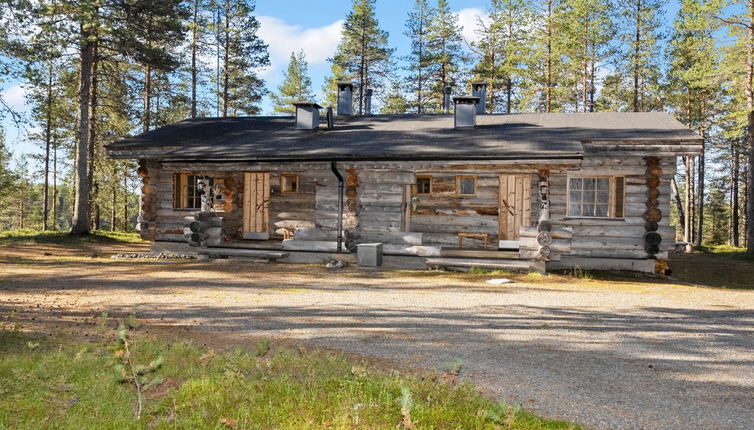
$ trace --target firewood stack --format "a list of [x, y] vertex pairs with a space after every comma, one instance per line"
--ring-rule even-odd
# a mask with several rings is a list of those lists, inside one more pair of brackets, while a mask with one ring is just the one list
[[656, 157], [645, 157], [646, 167], [646, 179], [647, 191], [646, 210], [643, 216], [645, 223], [645, 233], [643, 237], [645, 251], [652, 257], [660, 252], [661, 235], [657, 232], [662, 215], [659, 205], [659, 198], [660, 192], [658, 188], [660, 184], [660, 179], [662, 174], [662, 170], [660, 166], [660, 160]]
[[156, 229], [155, 222], [157, 218], [156, 210], [158, 205], [155, 186], [151, 184], [148, 169], [144, 160], [139, 160], [139, 166], [137, 170], [137, 174], [141, 179], [142, 183], [141, 192], [142, 196], [141, 200], [140, 229], [142, 237], [148, 239], [153, 237]]
[[218, 217], [210, 212], [198, 212], [194, 215], [185, 217], [186, 226], [184, 229], [184, 234], [190, 246], [216, 246], [220, 244], [222, 240], [222, 217]]

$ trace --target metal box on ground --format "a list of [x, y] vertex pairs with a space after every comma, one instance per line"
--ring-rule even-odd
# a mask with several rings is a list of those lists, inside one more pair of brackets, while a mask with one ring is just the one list
[[382, 266], [383, 256], [383, 247], [382, 243], [364, 243], [360, 244], [357, 244], [357, 254], [359, 266], [366, 267], [378, 267]]

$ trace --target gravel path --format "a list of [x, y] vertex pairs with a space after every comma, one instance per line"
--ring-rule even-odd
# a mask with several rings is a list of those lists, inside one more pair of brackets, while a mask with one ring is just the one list
[[136, 309], [141, 319], [286, 338], [396, 361], [403, 365], [425, 369], [440, 368], [452, 361], [463, 360], [462, 376], [475, 382], [487, 393], [511, 403], [520, 404], [543, 415], [578, 422], [592, 429], [754, 429], [754, 291], [731, 291], [662, 284], [617, 284], [607, 287], [588, 282], [554, 285], [539, 283], [492, 286], [483, 282], [490, 277], [427, 274], [347, 271], [332, 274], [315, 267], [233, 263], [101, 261], [95, 258], [92, 262], [21, 264], [0, 261], [0, 314], [16, 309], [21, 320], [45, 319], [59, 327], [91, 321], [105, 310], [115, 315]]

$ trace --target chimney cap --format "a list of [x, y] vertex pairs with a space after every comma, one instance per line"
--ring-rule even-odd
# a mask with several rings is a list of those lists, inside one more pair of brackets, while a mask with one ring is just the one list
[[459, 97], [455, 97], [453, 98], [454, 104], [477, 104], [479, 103], [480, 99], [479, 97], [469, 96], [461, 96]]
[[348, 89], [349, 87], [352, 91], [354, 87], [354, 84], [350, 82], [339, 82], [341, 83], [337, 83], [337, 87], [340, 89], [348, 87]]
[[302, 107], [304, 108], [309, 107], [319, 109], [323, 107], [318, 104], [314, 102], [310, 102], [300, 101], [302, 102], [297, 102], [293, 103], [294, 106], [298, 108], [298, 107]]
[[483, 81], [474, 81], [476, 82], [472, 82], [472, 84], [473, 86], [482, 85], [486, 86], [487, 84], [487, 82]]
[[443, 91], [445, 95], [446, 94], [451, 94], [452, 92], [452, 87], [450, 86], [445, 86]]
[[368, 96], [372, 96], [373, 94], [373, 89], [369, 88], [365, 90], [365, 95]]

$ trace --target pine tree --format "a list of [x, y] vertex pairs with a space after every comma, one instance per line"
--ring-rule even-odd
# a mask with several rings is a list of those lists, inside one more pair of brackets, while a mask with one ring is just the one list
[[[480, 58], [472, 72], [477, 80], [485, 81], [488, 85], [487, 92], [489, 99], [487, 104], [490, 111], [503, 111], [510, 114], [514, 103], [514, 94], [520, 86], [524, 85], [525, 62], [530, 49], [529, 28], [533, 24], [534, 14], [528, 3], [522, 0], [492, 0], [489, 26], [480, 21], [478, 31], [481, 37], [480, 41], [472, 46]], [[498, 106], [505, 106], [499, 110]]]
[[287, 70], [284, 74], [284, 78], [276, 93], [271, 94], [274, 105], [274, 112], [279, 113], [293, 114], [295, 109], [292, 103], [303, 101], [314, 102], [314, 96], [311, 87], [311, 80], [308, 75], [308, 63], [304, 52], [301, 49], [298, 53], [292, 52]]
[[439, 112], [444, 109], [444, 89], [448, 86], [455, 87], [459, 85], [463, 74], [463, 66], [468, 59], [464, 52], [463, 47], [464, 40], [461, 33], [462, 29], [458, 22], [458, 16], [450, 10], [447, 0], [438, 0], [437, 5], [433, 13], [433, 18], [428, 25], [427, 46], [429, 53], [429, 68], [428, 111]]
[[391, 87], [385, 99], [385, 103], [380, 110], [380, 114], [403, 114], [407, 113], [411, 106], [404, 94], [399, 83], [395, 82], [391, 84]]
[[526, 97], [533, 110], [544, 112], [562, 111], [570, 96], [570, 88], [572, 88], [564, 63], [566, 36], [564, 28], [564, 0], [543, 0], [540, 10], [537, 14], [533, 33], [532, 50], [527, 67], [527, 73], [529, 82]]
[[566, 40], [565, 53], [569, 61], [568, 67], [574, 87], [572, 102], [574, 111], [595, 112], [595, 98], [597, 87], [597, 68], [610, 54], [609, 45], [615, 33], [613, 28], [611, 16], [612, 12], [611, 5], [607, 0], [567, 0], [566, 5], [566, 11], [564, 15], [564, 30], [567, 36]]
[[332, 107], [337, 106], [338, 90], [337, 84], [341, 82], [345, 81], [345, 71], [341, 65], [333, 62], [331, 65], [331, 72], [330, 76], [326, 78], [322, 88], [322, 91], [324, 95], [324, 101], [327, 105]]
[[255, 3], [251, 0], [215, 0], [212, 6], [219, 10], [219, 21], [215, 23], [221, 66], [218, 89], [222, 116], [255, 115], [261, 110], [259, 104], [267, 91], [264, 86], [264, 81], [256, 75], [256, 70], [270, 64], [267, 46], [257, 34], [260, 24], [254, 15]]
[[716, 18], [724, 23], [733, 42], [731, 46], [727, 47], [724, 60], [726, 75], [731, 85], [731, 96], [728, 104], [730, 112], [729, 117], [735, 122], [737, 131], [729, 131], [742, 141], [741, 150], [746, 159], [745, 164], [746, 177], [745, 186], [746, 190], [744, 194], [746, 219], [745, 223], [747, 254], [754, 255], [754, 0], [740, 0], [731, 2], [733, 6], [715, 14]]
[[[678, 113], [679, 118], [706, 138], [713, 124], [713, 118], [718, 107], [715, 105], [721, 95], [721, 83], [719, 82], [718, 55], [713, 34], [714, 24], [711, 19], [710, 3], [703, 0], [683, 0], [674, 27], [674, 32], [671, 39], [669, 53], [670, 57], [669, 86], [671, 90], [670, 97]], [[705, 190], [705, 144], [698, 163], [698, 196], [697, 231], [695, 235], [699, 247], [703, 238]], [[685, 237], [689, 237], [689, 232], [685, 232]], [[688, 207], [685, 212], [689, 214]]]
[[428, 82], [430, 68], [432, 64], [432, 59], [429, 48], [429, 24], [436, 19], [434, 10], [430, 7], [427, 0], [415, 0], [414, 8], [408, 15], [404, 35], [409, 38], [411, 49], [409, 54], [404, 59], [409, 74], [407, 78], [408, 87], [413, 96], [412, 104], [417, 114], [427, 113], [430, 96]]
[[663, 13], [666, 0], [629, 0], [617, 3], [617, 37], [620, 42], [620, 47], [617, 57], [617, 66], [620, 85], [627, 89], [630, 96], [628, 100], [612, 101], [613, 104], [621, 102], [627, 105], [627, 110], [637, 112], [661, 110], [663, 106], [660, 93], [660, 82], [661, 74], [658, 60], [661, 56], [661, 46], [664, 37], [662, 33]]
[[365, 90], [369, 88], [374, 89], [378, 95], [383, 87], [383, 82], [392, 72], [392, 64], [391, 59], [394, 49], [388, 47], [388, 33], [380, 28], [374, 9], [375, 0], [353, 0], [353, 5], [343, 25], [342, 39], [336, 50], [336, 54], [330, 61], [344, 71], [344, 78], [354, 81], [357, 98], [357, 114], [364, 115]]

